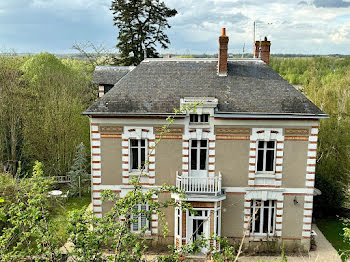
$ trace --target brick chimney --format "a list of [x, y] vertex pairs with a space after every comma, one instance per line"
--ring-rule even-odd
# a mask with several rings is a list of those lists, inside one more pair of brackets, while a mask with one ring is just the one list
[[229, 38], [230, 37], [226, 36], [226, 29], [224, 28], [222, 28], [222, 33], [220, 37], [219, 38], [219, 43], [218, 62], [218, 75], [221, 76], [227, 76], [227, 66], [228, 50], [228, 46]]
[[255, 41], [255, 46], [254, 57], [257, 58], [261, 58], [261, 60], [265, 62], [268, 66], [269, 65], [270, 55], [270, 50], [271, 42], [267, 40], [267, 36], [266, 38], [265, 36], [264, 41]]

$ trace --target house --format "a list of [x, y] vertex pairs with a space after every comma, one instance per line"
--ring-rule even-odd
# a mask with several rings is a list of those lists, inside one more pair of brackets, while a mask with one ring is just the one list
[[[255, 59], [227, 59], [228, 40], [224, 28], [219, 39], [219, 59], [184, 59], [172, 58], [146, 59], [134, 68], [120, 68], [100, 67], [96, 69], [95, 81], [101, 86], [115, 84], [112, 89], [84, 112], [90, 119], [91, 130], [92, 176], [92, 191], [93, 211], [97, 217], [108, 211], [109, 205], [101, 202], [101, 190], [110, 189], [122, 196], [130, 189], [129, 178], [146, 159], [150, 147], [154, 146], [167, 116], [173, 114], [173, 109], [200, 101], [195, 112], [176, 115], [174, 123], [148, 159], [150, 163], [147, 169], [147, 176], [142, 178], [141, 183], [146, 188], [166, 183], [177, 186], [186, 192], [186, 200], [198, 211], [196, 215], [177, 209], [166, 209], [166, 217], [171, 231], [167, 239], [162, 237], [156, 214], [147, 222], [141, 220], [132, 228], [136, 232], [144, 223], [149, 223], [149, 231], [154, 243], [183, 245], [202, 234], [208, 236], [214, 233], [238, 242], [245, 234], [245, 242], [253, 247], [266, 248], [278, 247], [282, 242], [287, 250], [309, 250], [312, 217], [317, 141], [320, 120], [328, 116], [268, 66], [271, 42], [266, 40], [256, 42]], [[165, 199], [179, 196], [165, 192], [158, 198]]]

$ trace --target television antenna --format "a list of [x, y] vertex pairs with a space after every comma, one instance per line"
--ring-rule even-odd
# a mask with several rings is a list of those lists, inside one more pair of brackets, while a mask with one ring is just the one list
[[266, 23], [254, 20], [253, 25], [253, 54], [254, 56], [255, 48], [255, 41], [256, 37], [257, 25], [261, 24], [266, 25], [270, 25], [274, 24], [272, 22]]

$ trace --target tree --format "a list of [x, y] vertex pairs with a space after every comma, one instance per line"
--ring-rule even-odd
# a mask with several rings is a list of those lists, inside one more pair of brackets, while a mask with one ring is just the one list
[[53, 181], [45, 178], [42, 168], [42, 163], [36, 162], [33, 168], [32, 177], [23, 179], [18, 181], [6, 175], [0, 175], [0, 181], [8, 182], [8, 184], [0, 184], [0, 192], [3, 200], [0, 204], [0, 217], [3, 223], [0, 233], [0, 261], [18, 261], [26, 258], [32, 261], [60, 261], [61, 255], [60, 248], [62, 244], [62, 240], [55, 234], [57, 231], [56, 225], [49, 220], [50, 212], [54, 204], [48, 193], [52, 185]]
[[22, 156], [23, 134], [23, 118], [25, 110], [25, 104], [26, 90], [25, 85], [21, 79], [22, 74], [18, 67], [19, 61], [9, 58], [4, 58], [0, 60], [0, 141], [0, 171], [4, 170], [12, 175], [15, 175], [17, 168], [17, 164]]
[[113, 14], [114, 25], [115, 25], [119, 28], [117, 49], [119, 47], [121, 58], [121, 63], [125, 65], [138, 65], [144, 58], [145, 52], [148, 57], [159, 57], [156, 47], [157, 43], [165, 50], [170, 42], [168, 36], [163, 32], [171, 27], [168, 23], [167, 19], [176, 15], [178, 11], [168, 8], [164, 3], [159, 0], [113, 0], [111, 7]]
[[30, 58], [22, 65], [23, 79], [28, 83], [28, 87], [30, 94], [27, 99], [26, 111], [24, 126], [24, 156], [32, 161], [37, 160], [45, 163], [45, 172], [49, 175], [65, 175], [69, 170], [72, 164], [77, 144], [83, 141], [87, 144], [89, 143], [89, 126], [88, 119], [81, 114], [91, 102], [91, 93], [86, 88], [91, 85], [91, 79], [85, 75], [79, 73], [80, 69], [75, 67], [74, 63], [68, 63], [67, 61], [61, 60], [51, 54], [45, 53], [41, 53]]
[[77, 147], [76, 155], [75, 156], [71, 170], [68, 174], [71, 178], [70, 187], [70, 194], [73, 196], [79, 195], [80, 198], [81, 196], [81, 191], [82, 183], [87, 180], [89, 179], [89, 175], [86, 170], [87, 168], [87, 156], [85, 147], [82, 141]]

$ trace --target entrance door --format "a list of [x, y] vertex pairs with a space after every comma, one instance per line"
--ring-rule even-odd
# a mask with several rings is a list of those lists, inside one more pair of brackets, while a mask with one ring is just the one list
[[[209, 217], [210, 211], [206, 210], [197, 210], [197, 214], [195, 215], [190, 215], [189, 220], [188, 234], [188, 238], [190, 242], [204, 238], [204, 239], [208, 239], [210, 234], [209, 233], [210, 228], [209, 227]], [[208, 247], [201, 247], [201, 252], [205, 254], [208, 252]]]

